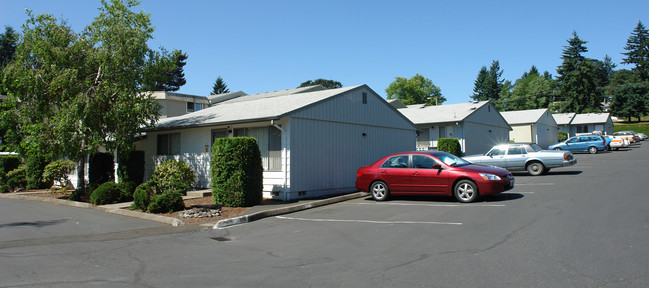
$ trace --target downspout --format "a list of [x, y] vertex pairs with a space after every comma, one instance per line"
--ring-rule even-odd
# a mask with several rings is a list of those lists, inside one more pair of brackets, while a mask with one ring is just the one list
[[284, 129], [280, 126], [276, 124], [275, 124], [274, 120], [271, 120], [271, 125], [272, 125], [276, 128], [281, 131], [283, 138], [282, 148], [283, 152], [283, 156], [282, 157], [284, 162], [283, 169], [283, 183], [284, 197], [283, 201], [287, 201], [290, 200], [288, 196], [287, 185], [288, 169], [287, 148], [286, 149], [287, 142], [286, 138], [287, 136]]

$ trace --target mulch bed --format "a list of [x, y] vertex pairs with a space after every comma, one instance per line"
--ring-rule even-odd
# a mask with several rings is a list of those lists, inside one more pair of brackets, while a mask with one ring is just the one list
[[[242, 214], [250, 208], [248, 207], [223, 207], [219, 206], [222, 214], [219, 216], [199, 218], [189, 218], [179, 217], [180, 211], [172, 213], [155, 213], [159, 215], [176, 218], [187, 224], [214, 223], [218, 222], [219, 220], [226, 219], [238, 216]], [[52, 198], [67, 200], [71, 193], [62, 193], [50, 192], [47, 190], [25, 190], [19, 192], [42, 192], [40, 193], [33, 193], [27, 194], [28, 196]], [[206, 205], [214, 205], [212, 196], [184, 200], [185, 208], [189, 209]], [[82, 198], [81, 202], [89, 203], [89, 199], [85, 198]]]

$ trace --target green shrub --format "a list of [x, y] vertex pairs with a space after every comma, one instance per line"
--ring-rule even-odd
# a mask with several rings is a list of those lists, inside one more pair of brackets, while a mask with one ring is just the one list
[[27, 158], [26, 165], [26, 188], [31, 189], [48, 188], [42, 181], [42, 177], [44, 169], [47, 163], [45, 160], [45, 158], [39, 155], [34, 155]]
[[184, 203], [180, 192], [171, 190], [168, 190], [159, 195], [153, 195], [150, 202], [148, 206], [148, 212], [155, 213], [171, 213], [175, 211], [180, 211], [185, 209]]
[[144, 151], [131, 151], [128, 153], [123, 153], [118, 155], [118, 174], [120, 181], [131, 181], [136, 183], [136, 185], [143, 183], [144, 175], [145, 155]]
[[56, 160], [46, 165], [43, 174], [43, 182], [48, 186], [52, 186], [55, 181], [59, 183], [63, 187], [69, 186], [71, 184], [68, 176], [76, 167], [75, 163], [69, 160]]
[[0, 172], [7, 173], [19, 167], [21, 163], [20, 157], [16, 156], [10, 155], [8, 156], [0, 156]]
[[438, 147], [437, 146], [438, 151], [441, 151], [449, 153], [459, 157], [462, 155], [461, 148], [458, 138], [439, 138], [437, 143]]
[[113, 182], [106, 182], [102, 184], [90, 194], [90, 201], [92, 204], [99, 205], [111, 204], [130, 201], [133, 200], [133, 191], [131, 190], [134, 186], [133, 182], [126, 183], [122, 183], [118, 184]]
[[558, 141], [560, 142], [564, 141], [568, 138], [567, 136], [567, 132], [559, 131], [558, 134]]
[[97, 189], [100, 185], [96, 183], [90, 183], [85, 186], [85, 189], [77, 189], [73, 191], [68, 199], [74, 201], [78, 201], [82, 200], [82, 197], [90, 195]]
[[136, 188], [136, 186], [135, 182], [121, 182], [117, 184], [121, 192], [121, 202], [125, 202], [134, 200], [133, 199], [133, 195]]
[[158, 191], [173, 190], [185, 189], [185, 191], [188, 191], [194, 181], [194, 171], [186, 163], [170, 159], [165, 161], [156, 167], [155, 168], [152, 177], [156, 182], [158, 187]]
[[26, 168], [26, 164], [21, 164], [19, 167], [7, 173], [5, 177], [7, 182], [6, 183], [7, 186], [11, 189], [21, 188], [25, 188], [27, 185], [27, 180], [26, 175], [27, 177]]
[[89, 183], [98, 183], [113, 182], [115, 181], [114, 176], [115, 171], [114, 167], [113, 154], [107, 153], [95, 153], [89, 157], [89, 164], [88, 175]]
[[156, 191], [156, 185], [154, 181], [149, 181], [139, 185], [136, 189], [133, 195], [133, 204], [130, 208], [141, 210], [146, 212], [151, 201], [151, 198], [155, 195]]
[[263, 181], [263, 171], [260, 153], [256, 139], [251, 137], [237, 137], [233, 138], [219, 138], [214, 142], [211, 166], [211, 181], [214, 203], [232, 207], [239, 207], [252, 206], [260, 203], [262, 199]]

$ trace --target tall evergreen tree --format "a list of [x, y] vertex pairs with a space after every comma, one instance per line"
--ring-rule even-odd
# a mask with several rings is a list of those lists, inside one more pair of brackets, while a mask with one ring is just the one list
[[15, 53], [16, 47], [18, 40], [19, 36], [13, 28], [9, 26], [5, 26], [5, 32], [0, 35], [0, 68], [6, 66], [13, 57]]
[[171, 67], [166, 67], [167, 71], [164, 71], [162, 77], [156, 81], [154, 91], [178, 91], [180, 87], [186, 84], [186, 80], [184, 77], [184, 66], [186, 65], [186, 61], [188, 57], [187, 54], [182, 52], [182, 50], [173, 50], [170, 56], [173, 61], [174, 65], [168, 65]]
[[[15, 53], [18, 40], [19, 36], [11, 26], [5, 26], [5, 32], [0, 35], [0, 73], [1, 73], [3, 69], [12, 59]], [[2, 83], [2, 78], [0, 74], [0, 95], [4, 95], [5, 93]]]
[[229, 93], [230, 91], [227, 87], [226, 83], [224, 81], [221, 77], [222, 76], [218, 76], [213, 85], [211, 95], [216, 95], [225, 93]]
[[473, 100], [480, 101], [489, 100], [494, 102], [498, 102], [501, 92], [503, 88], [504, 81], [501, 77], [503, 72], [500, 68], [498, 60], [494, 60], [488, 71], [485, 65], [479, 70], [478, 76], [474, 84], [474, 94], [471, 96]]
[[480, 101], [488, 100], [487, 91], [489, 73], [487, 70], [486, 66], [482, 66], [474, 83], [474, 93], [471, 97], [473, 100]]
[[621, 63], [624, 64], [633, 64], [636, 66], [632, 70], [637, 73], [642, 81], [649, 81], [649, 32], [642, 23], [640, 20], [628, 39], [626, 45], [624, 48], [627, 52], [621, 53], [626, 56]]
[[649, 83], [628, 83], [617, 86], [612, 89], [613, 99], [610, 105], [610, 109], [614, 115], [626, 118], [631, 122], [631, 117], [637, 117], [640, 121], [640, 117], [649, 114]]
[[601, 112], [600, 104], [602, 99], [601, 94], [598, 90], [596, 70], [592, 60], [585, 57], [581, 54], [588, 51], [585, 45], [587, 42], [580, 39], [575, 31], [573, 37], [567, 41], [569, 46], [565, 46], [561, 58], [563, 61], [557, 70], [558, 76], [559, 93], [563, 101], [565, 102], [561, 112], [573, 112], [577, 113], [592, 112]]

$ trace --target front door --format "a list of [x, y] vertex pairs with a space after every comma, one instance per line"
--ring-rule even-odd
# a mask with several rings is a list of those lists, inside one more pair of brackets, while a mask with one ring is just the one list
[[412, 157], [413, 169], [411, 169], [412, 174], [411, 183], [411, 188], [413, 193], [444, 193], [448, 190], [449, 180], [445, 176], [447, 172], [443, 169], [434, 169], [432, 168], [434, 164], [440, 164], [431, 157], [424, 155], [413, 155]]

